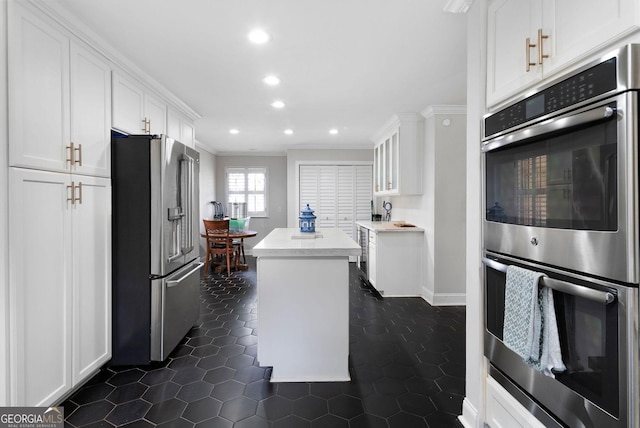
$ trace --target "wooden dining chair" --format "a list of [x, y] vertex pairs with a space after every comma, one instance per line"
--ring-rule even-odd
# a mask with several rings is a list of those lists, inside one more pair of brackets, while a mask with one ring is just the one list
[[235, 256], [236, 249], [229, 235], [229, 220], [207, 220], [203, 220], [205, 229], [207, 243], [207, 250], [205, 266], [205, 273], [208, 273], [209, 261], [211, 259], [215, 256], [225, 256], [227, 268], [228, 276], [230, 276], [231, 268], [231, 261], [234, 260], [237, 269], [237, 263], [238, 257]]

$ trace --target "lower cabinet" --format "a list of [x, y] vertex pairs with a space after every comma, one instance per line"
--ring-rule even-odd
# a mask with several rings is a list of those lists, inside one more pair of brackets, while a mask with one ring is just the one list
[[369, 234], [368, 263], [368, 279], [372, 286], [384, 297], [401, 297], [420, 296], [422, 280], [421, 278], [422, 264], [423, 263], [421, 249], [423, 245], [424, 234], [422, 230], [414, 232], [396, 231], [383, 232], [370, 230]]
[[486, 404], [487, 408], [486, 417], [487, 417], [486, 424], [492, 428], [544, 428], [544, 425], [539, 421], [529, 412], [497, 382], [492, 378], [488, 376], [486, 386]]
[[111, 192], [110, 179], [16, 168], [10, 168], [9, 205], [10, 338], [11, 406], [46, 406], [54, 404], [103, 365], [111, 357]]

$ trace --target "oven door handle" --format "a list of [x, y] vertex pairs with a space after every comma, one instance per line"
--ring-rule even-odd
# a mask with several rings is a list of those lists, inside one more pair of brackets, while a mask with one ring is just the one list
[[564, 116], [541, 122], [541, 123], [522, 129], [494, 139], [482, 145], [482, 151], [487, 152], [533, 137], [564, 129], [573, 127], [613, 117], [616, 112], [615, 108], [606, 105], [596, 108], [572, 115]]
[[[612, 292], [601, 291], [564, 281], [558, 280], [544, 276], [539, 280], [542, 285], [557, 291], [605, 304], [609, 304], [615, 301], [615, 296]], [[496, 261], [483, 256], [482, 261], [487, 267], [506, 273], [508, 265]]]

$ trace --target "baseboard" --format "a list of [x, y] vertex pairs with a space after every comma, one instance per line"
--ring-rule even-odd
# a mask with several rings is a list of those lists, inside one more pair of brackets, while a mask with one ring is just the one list
[[466, 428], [474, 428], [478, 426], [478, 413], [474, 406], [470, 403], [466, 396], [463, 401], [463, 409], [462, 415], [458, 416], [459, 422]]
[[422, 298], [428, 303], [432, 306], [466, 306], [466, 293], [433, 293], [432, 291], [423, 289], [423, 293]]

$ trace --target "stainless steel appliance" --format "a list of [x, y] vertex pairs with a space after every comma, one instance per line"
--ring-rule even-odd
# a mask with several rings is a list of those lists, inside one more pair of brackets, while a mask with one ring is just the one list
[[359, 225], [357, 225], [357, 241], [361, 248], [360, 254], [357, 258], [356, 263], [360, 276], [366, 283], [368, 280], [368, 253], [369, 233], [369, 229]]
[[[490, 359], [492, 375], [528, 408], [548, 425], [576, 427], [617, 427], [638, 426], [638, 284], [639, 280], [638, 227], [638, 98], [640, 87], [640, 45], [628, 45], [569, 75], [558, 79], [522, 96], [517, 102], [485, 117], [483, 146], [485, 179], [484, 188], [485, 307], [486, 313], [485, 355]], [[516, 265], [548, 274], [543, 284], [554, 289], [562, 352], [567, 371], [550, 378], [528, 366], [502, 342], [502, 318], [504, 314], [504, 271], [508, 265]]]
[[112, 139], [113, 261], [113, 355], [111, 363], [116, 365], [146, 364], [152, 361], [162, 361], [166, 358], [197, 320], [199, 311], [199, 283], [202, 264], [199, 260], [198, 192], [199, 158], [198, 152], [166, 136], [139, 135]]

